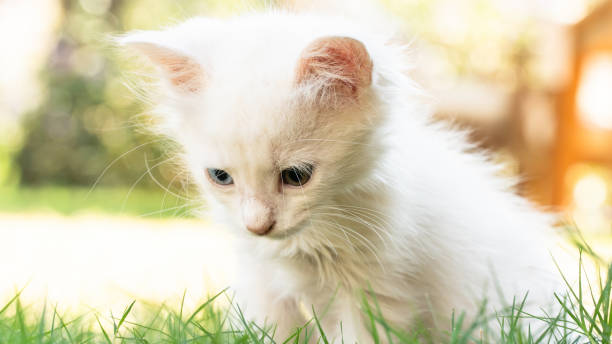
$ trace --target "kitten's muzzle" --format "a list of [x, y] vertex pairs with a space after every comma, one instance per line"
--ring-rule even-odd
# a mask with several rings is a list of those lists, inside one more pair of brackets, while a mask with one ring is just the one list
[[277, 222], [273, 222], [268, 226], [262, 226], [256, 227], [248, 226], [247, 224], [247, 229], [251, 232], [257, 235], [262, 236], [268, 234], [273, 228], [276, 223]]
[[268, 233], [273, 229], [276, 223], [274, 212], [272, 208], [266, 203], [256, 198], [252, 197], [242, 201], [242, 215], [243, 221], [248, 231], [260, 236], [266, 235]]

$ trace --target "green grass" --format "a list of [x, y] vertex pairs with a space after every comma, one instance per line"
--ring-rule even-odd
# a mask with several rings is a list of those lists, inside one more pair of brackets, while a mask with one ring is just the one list
[[109, 188], [97, 187], [91, 191], [87, 188], [52, 186], [42, 187], [0, 188], [0, 212], [22, 213], [27, 212], [53, 212], [68, 215], [90, 212], [125, 215], [152, 217], [161, 217], [188, 216], [188, 208], [185, 200], [170, 193], [166, 193], [162, 190], [138, 189], [118, 188]]
[[[48, 304], [24, 305], [18, 294], [0, 306], [0, 344], [95, 343], [273, 343], [274, 328], [265, 328], [247, 321], [237, 306], [220, 307], [213, 301], [230, 296], [222, 292], [204, 303], [192, 313], [185, 312], [181, 304], [174, 306], [133, 301], [120, 315], [101, 314], [94, 311], [77, 315], [58, 312]], [[450, 343], [454, 344], [489, 343], [612, 343], [612, 266], [603, 261], [581, 237], [574, 236], [575, 243], [584, 254], [597, 262], [602, 268], [598, 279], [588, 278], [579, 265], [581, 279], [577, 286], [567, 285], [567, 293], [551, 295], [551, 300], [561, 305], [559, 314], [538, 315], [528, 314], [523, 310], [529, 296], [515, 299], [508, 307], [493, 314], [486, 313], [484, 303], [477, 317], [469, 322], [462, 312], [453, 313], [451, 325], [440, 333], [434, 333], [422, 326], [406, 331], [395, 328], [385, 321], [374, 301], [364, 302], [363, 311], [371, 330], [372, 343]], [[0, 212], [52, 211], [68, 215], [83, 212], [99, 212], [143, 216], [184, 216], [184, 210], [173, 207], [185, 205], [183, 200], [160, 191], [98, 188], [88, 194], [89, 190], [84, 188], [43, 187], [39, 188], [0, 189]], [[289, 338], [278, 343], [306, 343], [309, 339], [317, 338], [316, 342], [326, 343], [331, 339], [323, 333], [319, 336], [320, 321], [315, 317]], [[531, 320], [541, 324], [538, 331], [525, 325], [525, 320]]]
[[[264, 327], [247, 321], [238, 306], [216, 307], [215, 300], [226, 298], [231, 302], [226, 292], [222, 291], [188, 314], [183, 308], [183, 301], [174, 308], [167, 305], [131, 302], [120, 315], [104, 315], [94, 311], [76, 316], [60, 314], [52, 308], [44, 307], [42, 311], [35, 311], [36, 307], [23, 305], [18, 294], [0, 308], [0, 343], [12, 344], [79, 343], [249, 343], [273, 343], [274, 327]], [[370, 328], [372, 343], [448, 343], [452, 344], [493, 343], [594, 343], [610, 344], [612, 331], [611, 291], [612, 287], [612, 265], [606, 265], [598, 280], [591, 280], [582, 272], [582, 260], [579, 267], [582, 278], [577, 287], [569, 286], [566, 294], [550, 295], [561, 306], [558, 314], [538, 315], [528, 314], [523, 310], [529, 296], [515, 299], [508, 307], [493, 314], [486, 314], [486, 303], [483, 304], [474, 320], [469, 322], [462, 313], [452, 314], [452, 324], [440, 333], [433, 333], [426, 328], [418, 326], [410, 331], [403, 331], [388, 324], [382, 316], [375, 300], [363, 303], [363, 311]], [[316, 316], [291, 336], [275, 343], [306, 343], [313, 339], [317, 342], [327, 344], [331, 339], [321, 330], [320, 319]], [[531, 320], [531, 325], [538, 324], [542, 326], [527, 327], [525, 320]], [[589, 255], [589, 248], [587, 244], [582, 249]]]

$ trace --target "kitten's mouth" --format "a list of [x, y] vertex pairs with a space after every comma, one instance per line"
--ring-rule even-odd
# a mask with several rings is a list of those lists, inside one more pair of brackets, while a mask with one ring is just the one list
[[299, 222], [295, 225], [284, 230], [280, 231], [276, 228], [269, 232], [265, 237], [275, 240], [282, 240], [297, 234], [303, 230], [306, 226], [306, 219], [305, 219], [300, 222]]

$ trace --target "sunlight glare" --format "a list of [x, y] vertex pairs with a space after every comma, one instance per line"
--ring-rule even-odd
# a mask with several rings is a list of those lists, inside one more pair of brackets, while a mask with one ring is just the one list
[[607, 197], [607, 188], [606, 181], [601, 176], [594, 174], [587, 174], [578, 180], [574, 187], [573, 194], [575, 203], [578, 208], [585, 209], [597, 209], [605, 204]]
[[587, 4], [585, 0], [565, 0], [553, 3], [546, 1], [541, 1], [542, 7], [547, 9], [541, 11], [550, 19], [561, 24], [571, 25], [577, 23], [587, 15]]
[[577, 104], [581, 118], [587, 123], [593, 126], [605, 129], [612, 130], [612, 54], [600, 54], [588, 60], [584, 69], [577, 95]]
[[23, 287], [22, 300], [27, 303], [46, 299], [49, 304], [57, 303], [66, 308], [73, 309], [83, 307], [104, 310], [121, 310], [134, 299], [158, 302], [180, 300], [183, 290], [187, 292], [186, 307], [195, 307], [202, 300], [228, 286], [227, 276], [232, 270], [232, 258], [227, 237], [206, 222], [199, 220], [143, 220], [119, 217], [104, 217], [89, 215], [66, 217], [55, 215], [21, 215], [1, 214], [0, 219], [0, 259], [11, 264], [0, 264], [0, 300], [7, 300]]

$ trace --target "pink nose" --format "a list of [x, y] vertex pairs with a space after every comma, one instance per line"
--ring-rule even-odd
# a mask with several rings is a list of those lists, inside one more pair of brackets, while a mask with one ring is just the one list
[[242, 202], [242, 210], [243, 222], [249, 231], [257, 235], [264, 235], [270, 232], [276, 223], [273, 209], [266, 203], [254, 197], [246, 199]]
[[263, 236], [270, 232], [273, 228], [275, 224], [275, 221], [271, 221], [273, 222], [260, 223], [256, 225], [248, 225], [246, 226], [249, 231], [257, 235]]

